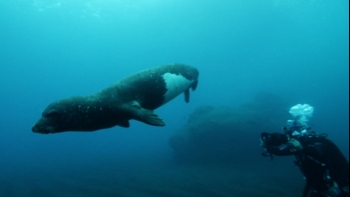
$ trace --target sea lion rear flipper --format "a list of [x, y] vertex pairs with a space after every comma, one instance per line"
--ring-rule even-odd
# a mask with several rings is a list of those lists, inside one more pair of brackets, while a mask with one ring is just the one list
[[133, 113], [132, 111], [133, 117], [134, 119], [145, 123], [150, 125], [157, 126], [165, 126], [165, 122], [152, 110], [149, 110], [141, 107], [138, 102], [135, 102], [132, 104], [133, 108]]
[[198, 80], [196, 80], [192, 85], [191, 87], [193, 91], [195, 91], [197, 87], [198, 83]]
[[185, 98], [185, 102], [188, 103], [189, 103], [190, 96], [190, 92], [188, 88], [187, 90], [185, 90], [184, 94]]
[[184, 94], [185, 98], [185, 102], [188, 103], [189, 103], [190, 97], [190, 90], [189, 92], [190, 87], [194, 92], [196, 89], [198, 84], [198, 80], [194, 81], [192, 85], [186, 90], [185, 90]]

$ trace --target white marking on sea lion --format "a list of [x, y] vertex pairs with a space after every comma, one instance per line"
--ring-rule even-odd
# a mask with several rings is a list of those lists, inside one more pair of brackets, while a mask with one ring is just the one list
[[164, 104], [176, 97], [178, 95], [185, 91], [193, 82], [193, 80], [189, 80], [180, 74], [180, 75], [170, 73], [166, 73], [163, 75], [162, 76], [165, 82], [167, 91], [166, 92], [164, 95]]

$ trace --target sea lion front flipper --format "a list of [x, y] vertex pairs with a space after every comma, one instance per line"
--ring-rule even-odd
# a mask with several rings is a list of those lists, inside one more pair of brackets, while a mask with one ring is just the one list
[[132, 107], [133, 108], [132, 113], [133, 119], [143, 122], [150, 125], [157, 126], [165, 126], [165, 122], [152, 110], [149, 110], [141, 107], [138, 102], [133, 102]]
[[165, 122], [152, 110], [148, 110], [143, 108], [140, 109], [138, 115], [139, 115], [139, 119], [136, 119], [147, 124], [153, 125], [156, 126], [165, 126]]
[[126, 121], [122, 121], [117, 124], [118, 125], [125, 128], [129, 128], [130, 126], [130, 124], [128, 120], [124, 120]]

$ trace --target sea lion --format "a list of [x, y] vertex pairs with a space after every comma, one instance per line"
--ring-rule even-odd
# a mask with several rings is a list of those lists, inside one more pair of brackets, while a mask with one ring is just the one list
[[165, 122], [153, 111], [171, 100], [183, 92], [185, 96], [185, 101], [189, 103], [189, 89], [195, 90], [197, 86], [199, 73], [196, 68], [182, 64], [170, 64], [156, 67], [141, 71], [118, 81], [113, 85], [97, 93], [87, 96], [77, 96], [64, 99], [52, 103], [43, 111], [42, 116], [32, 128], [33, 132], [46, 134], [51, 133], [57, 133], [67, 131], [93, 131], [113, 127], [117, 125], [128, 128], [130, 126], [129, 120], [134, 119], [150, 125], [159, 126], [164, 126]]

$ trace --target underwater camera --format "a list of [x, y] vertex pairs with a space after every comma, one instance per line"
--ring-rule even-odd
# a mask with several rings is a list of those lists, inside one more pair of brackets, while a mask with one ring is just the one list
[[288, 139], [287, 135], [279, 133], [270, 133], [264, 132], [262, 133], [261, 134], [261, 139], [263, 142], [265, 146], [264, 151], [262, 154], [262, 156], [270, 156], [271, 160], [273, 160], [273, 155], [268, 151], [272, 148], [270, 147], [279, 146], [287, 142], [288, 140]]
[[277, 133], [270, 133], [264, 132], [262, 133], [261, 134], [261, 138], [264, 143], [266, 147], [277, 146], [279, 146], [287, 142], [288, 140], [287, 136], [285, 134]]

